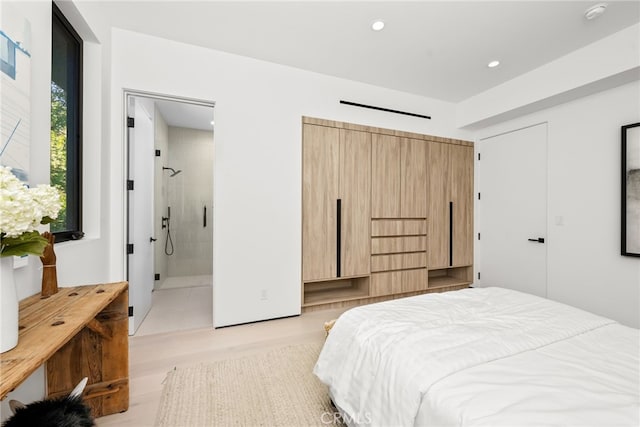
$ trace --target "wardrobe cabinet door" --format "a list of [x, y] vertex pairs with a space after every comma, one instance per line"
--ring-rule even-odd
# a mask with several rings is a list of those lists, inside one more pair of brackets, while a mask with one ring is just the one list
[[372, 153], [371, 157], [372, 169], [372, 175], [371, 179], [372, 191], [371, 218], [400, 218], [400, 212], [401, 183], [400, 160], [400, 143], [399, 138], [387, 135], [372, 134]]
[[340, 195], [342, 200], [341, 205], [341, 276], [347, 276], [366, 275], [370, 273], [370, 235], [371, 185], [371, 134], [366, 132], [340, 129]]
[[428, 245], [428, 269], [448, 267], [450, 262], [449, 245], [449, 221], [450, 167], [451, 160], [449, 144], [429, 142], [428, 163], [428, 212], [427, 219], [428, 229], [427, 233]]
[[303, 280], [307, 281], [332, 278], [337, 276], [337, 201], [339, 197], [339, 176], [340, 138], [338, 129], [315, 125], [305, 124], [303, 128], [303, 210], [302, 215], [303, 239]]
[[451, 197], [453, 213], [452, 218], [453, 227], [452, 236], [452, 266], [460, 266], [473, 264], [473, 165], [474, 156], [472, 147], [453, 145], [450, 147], [451, 159]]
[[473, 265], [473, 148], [468, 146], [429, 142], [428, 180], [428, 239], [429, 243], [428, 258], [428, 265], [429, 269], [457, 266]]
[[427, 150], [428, 146], [426, 141], [404, 138], [400, 140], [400, 189], [401, 193], [400, 202], [400, 216], [403, 218], [423, 218], [427, 216]]

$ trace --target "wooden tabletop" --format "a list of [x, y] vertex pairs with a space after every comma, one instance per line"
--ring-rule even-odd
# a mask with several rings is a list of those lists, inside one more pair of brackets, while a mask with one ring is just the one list
[[39, 293], [21, 301], [19, 311], [19, 336], [18, 345], [13, 349], [0, 354], [0, 400], [20, 384], [90, 322], [107, 306], [129, 287], [126, 281], [113, 283], [63, 288], [49, 298], [41, 298]]

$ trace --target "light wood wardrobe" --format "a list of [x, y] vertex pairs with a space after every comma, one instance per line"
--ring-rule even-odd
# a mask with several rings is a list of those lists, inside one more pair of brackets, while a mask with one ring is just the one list
[[428, 292], [437, 292], [467, 287], [472, 281], [473, 257], [473, 146], [470, 142], [312, 118], [303, 117], [302, 206], [302, 306], [304, 311], [324, 308], [356, 305]]

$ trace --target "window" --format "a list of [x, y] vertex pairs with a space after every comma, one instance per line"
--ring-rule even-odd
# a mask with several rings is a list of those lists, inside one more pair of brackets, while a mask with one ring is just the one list
[[81, 238], [83, 234], [81, 230], [81, 181], [82, 89], [82, 40], [55, 4], [53, 4], [52, 23], [52, 57], [51, 80], [51, 136], [50, 179], [52, 184], [61, 190], [63, 207], [56, 221], [51, 224], [51, 231], [55, 234], [57, 242]]

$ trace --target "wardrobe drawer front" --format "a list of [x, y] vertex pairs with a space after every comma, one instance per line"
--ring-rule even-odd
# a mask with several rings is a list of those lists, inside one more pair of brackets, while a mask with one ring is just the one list
[[371, 268], [372, 272], [389, 271], [415, 268], [426, 267], [426, 252], [418, 252], [416, 253], [407, 253], [387, 255], [374, 255], [371, 259]]
[[426, 220], [403, 220], [403, 235], [426, 235], [427, 231], [427, 227]]
[[401, 292], [410, 292], [423, 290], [427, 289], [428, 281], [428, 273], [426, 267], [421, 269], [407, 270], [401, 271], [402, 276]]
[[402, 235], [403, 224], [402, 220], [372, 220], [372, 224], [371, 233], [372, 237], [381, 236], [395, 236]]
[[383, 236], [423, 235], [426, 235], [426, 220], [422, 219], [374, 219], [372, 222], [372, 226], [371, 233], [372, 237]]
[[393, 271], [391, 272], [371, 273], [370, 290], [370, 296], [380, 296], [400, 293], [402, 288], [402, 271]]
[[426, 236], [405, 236], [403, 237], [380, 237], [372, 238], [371, 245], [371, 254], [389, 254], [403, 252], [409, 252], [426, 251]]

